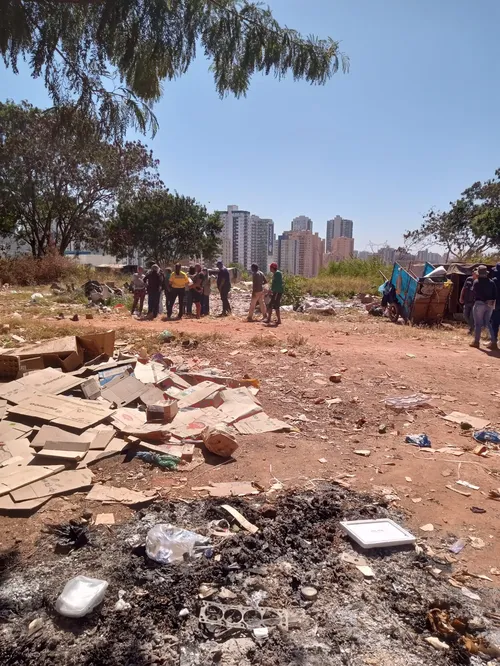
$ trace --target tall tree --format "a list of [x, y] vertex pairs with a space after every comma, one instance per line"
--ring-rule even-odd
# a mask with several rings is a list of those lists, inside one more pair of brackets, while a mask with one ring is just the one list
[[348, 70], [348, 58], [340, 52], [339, 43], [330, 38], [304, 37], [294, 30], [279, 26], [270, 9], [246, 0], [3, 0], [0, 27], [0, 51], [6, 64], [17, 73], [19, 58], [27, 59], [33, 77], [42, 76], [55, 106], [63, 107], [75, 101], [79, 108], [100, 121], [102, 128], [117, 137], [123, 135], [127, 126], [133, 124], [144, 132], [148, 127], [154, 132], [158, 124], [150, 106], [161, 97], [162, 82], [184, 75], [200, 50], [211, 65], [217, 91], [221, 96], [232, 93], [238, 96], [246, 94], [253, 73], [274, 74], [278, 79], [289, 73], [297, 80], [301, 79], [322, 85], [340, 68]]
[[76, 124], [60, 127], [58, 113], [38, 109], [25, 102], [19, 105], [9, 102], [0, 106], [0, 232], [13, 235], [18, 240], [28, 244], [34, 257], [42, 257], [51, 247], [63, 254], [71, 242], [76, 241], [95, 247], [101, 242], [104, 224], [116, 207], [118, 196], [130, 196], [143, 188], [153, 187], [160, 183], [152, 154], [139, 142], [129, 142], [122, 145], [107, 142], [101, 138], [97, 124], [79, 113], [78, 118], [79, 132], [73, 131]]
[[180, 259], [200, 257], [210, 260], [216, 256], [220, 249], [220, 234], [223, 226], [217, 213], [209, 214], [204, 206], [198, 204], [194, 198], [173, 194], [165, 189], [158, 189], [143, 193], [119, 204], [115, 215], [108, 226], [109, 252], [121, 258], [131, 256], [135, 250], [149, 261], [153, 261], [162, 265], [171, 264]]
[[463, 192], [460, 199], [450, 203], [449, 211], [431, 211], [424, 217], [424, 221], [419, 229], [407, 232], [404, 237], [407, 244], [412, 245], [438, 245], [446, 248], [450, 255], [459, 260], [471, 260], [491, 250], [500, 249], [500, 169], [497, 169], [493, 178], [484, 182], [477, 182]]

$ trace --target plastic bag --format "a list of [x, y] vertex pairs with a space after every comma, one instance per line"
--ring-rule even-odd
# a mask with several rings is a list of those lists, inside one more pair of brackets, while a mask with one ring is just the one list
[[191, 531], [176, 527], [170, 524], [157, 524], [147, 533], [146, 540], [146, 553], [149, 558], [161, 564], [168, 564], [185, 561], [184, 559], [192, 557], [197, 546], [205, 546], [209, 544], [209, 539]]
[[496, 444], [500, 444], [500, 435], [498, 432], [491, 430], [482, 430], [474, 433], [474, 439], [479, 442], [483, 443], [488, 442]]
[[420, 394], [414, 394], [409, 396], [394, 397], [385, 399], [384, 402], [386, 406], [396, 410], [412, 409], [425, 406], [428, 406], [430, 397]]
[[56, 601], [55, 608], [62, 615], [68, 617], [83, 617], [89, 613], [103, 601], [108, 584], [108, 582], [103, 580], [91, 578], [84, 576], [78, 576], [69, 580]]
[[431, 441], [426, 434], [415, 434], [413, 435], [409, 435], [405, 437], [405, 442], [415, 445], [421, 448], [431, 448]]

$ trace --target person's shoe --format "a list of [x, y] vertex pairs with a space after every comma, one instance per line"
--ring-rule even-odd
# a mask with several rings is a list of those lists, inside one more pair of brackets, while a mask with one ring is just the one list
[[480, 348], [480, 343], [475, 341], [474, 341], [469, 344], [469, 346], [472, 348]]
[[253, 322], [254, 320], [253, 318], [247, 317], [246, 320], [248, 322]]
[[486, 348], [490, 350], [491, 351], [498, 351], [498, 343], [492, 341], [486, 345]]

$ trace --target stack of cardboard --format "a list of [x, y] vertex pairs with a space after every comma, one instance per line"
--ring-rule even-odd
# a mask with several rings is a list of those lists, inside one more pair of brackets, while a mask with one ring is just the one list
[[90, 466], [98, 460], [132, 449], [144, 449], [156, 453], [168, 453], [179, 458], [180, 463], [192, 461], [195, 446], [203, 446], [203, 432], [208, 428], [218, 428], [233, 438], [238, 434], [252, 434], [289, 429], [287, 423], [268, 418], [256, 397], [258, 391], [255, 380], [236, 380], [208, 370], [204, 375], [176, 372], [176, 367], [168, 360], [147, 362], [134, 356], [114, 359], [114, 331], [101, 334], [64, 338], [22, 348], [0, 357], [0, 370], [5, 377], [11, 369], [11, 381], [0, 385], [0, 512], [29, 512], [37, 509], [53, 497], [92, 488], [87, 498], [138, 504], [151, 498], [154, 493], [137, 493], [124, 488], [94, 485]]

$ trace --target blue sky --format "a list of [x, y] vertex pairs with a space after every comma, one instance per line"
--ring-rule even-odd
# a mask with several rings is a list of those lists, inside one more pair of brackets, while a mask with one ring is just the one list
[[[314, 220], [314, 230], [324, 237], [326, 220], [337, 214], [353, 219], [356, 249], [365, 249], [369, 243], [399, 245], [405, 229], [418, 227], [422, 215], [432, 207], [444, 207], [472, 182], [491, 177], [500, 164], [500, 134], [498, 127], [500, 103], [500, 2], [496, 0], [274, 0], [268, 0], [279, 21], [298, 30], [340, 40], [352, 63], [349, 75], [337, 74], [324, 88], [288, 79], [280, 82], [271, 77], [255, 76], [246, 99], [218, 99], [207, 64], [202, 55], [186, 76], [173, 83], [165, 83], [163, 99], [155, 108], [161, 127], [154, 140], [146, 139], [160, 161], [161, 176], [169, 188], [195, 197], [211, 209], [224, 209], [229, 203], [275, 221], [277, 231], [288, 229], [292, 218], [303, 213]], [[41, 83], [24, 74], [16, 77], [0, 68], [2, 96], [43, 105], [49, 102]]]

